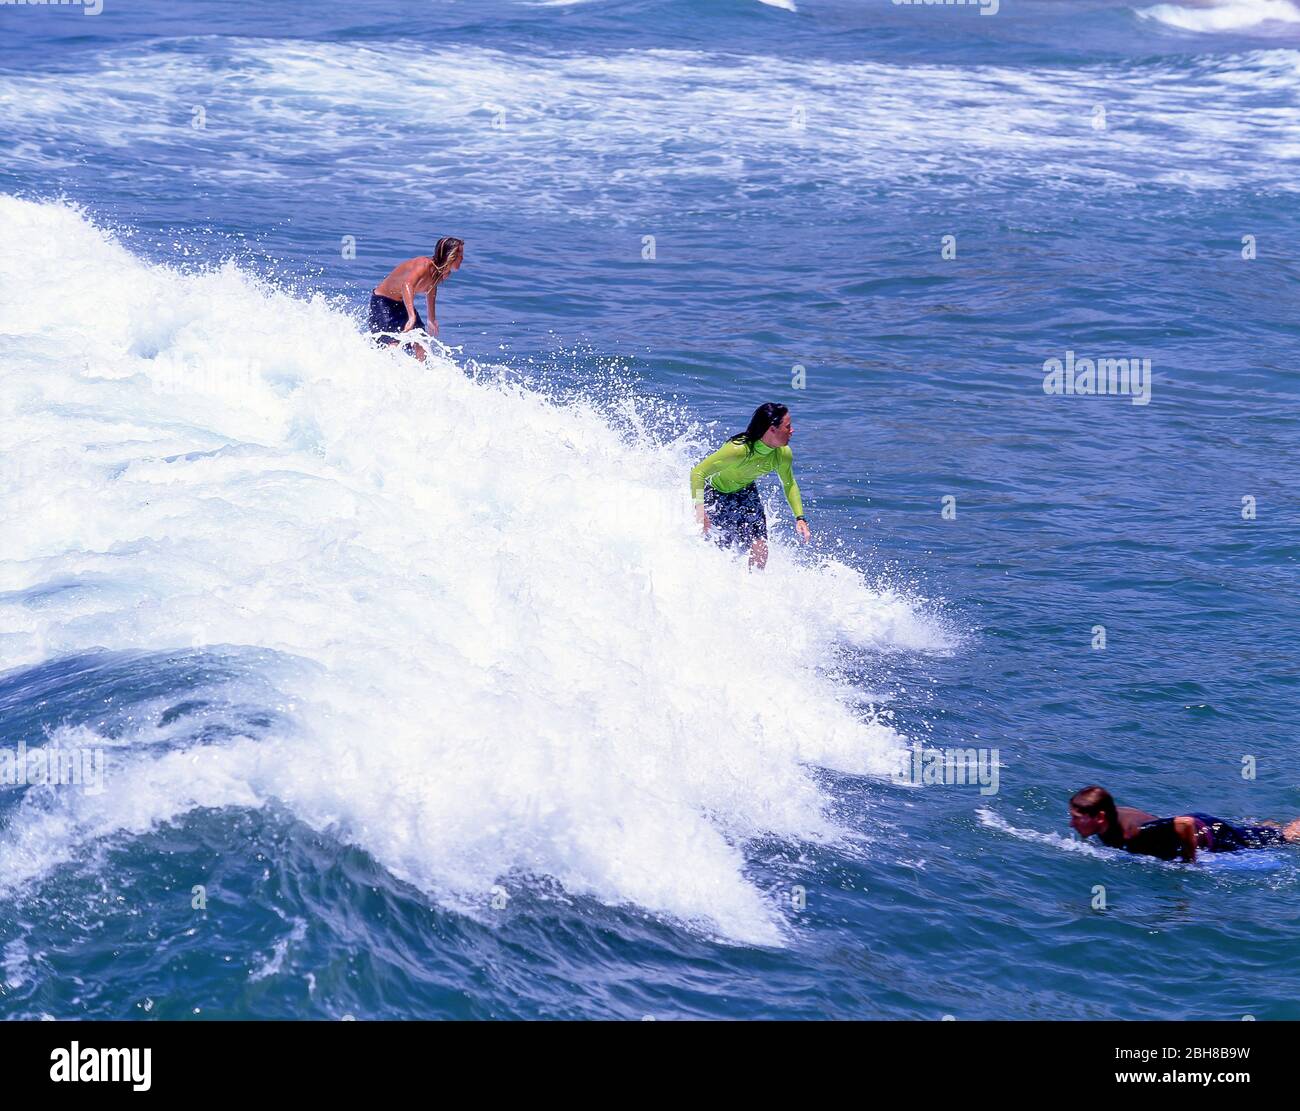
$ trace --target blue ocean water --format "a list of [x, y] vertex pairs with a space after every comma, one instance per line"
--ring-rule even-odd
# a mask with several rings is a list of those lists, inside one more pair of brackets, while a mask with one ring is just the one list
[[[1300, 815], [1297, 574], [1300, 8], [1288, 0], [1171, 4], [1002, 0], [997, 10], [868, 0], [453, 0], [386, 4], [105, 1], [97, 15], [76, 6], [0, 6], [0, 506], [0, 745], [100, 754], [103, 786], [0, 784], [0, 1014], [9, 1017], [942, 1018], [1300, 1018], [1300, 868], [1287, 851], [1180, 866], [1128, 858], [1069, 838], [1066, 798], [1093, 781], [1145, 810], [1281, 819]], [[768, 399], [792, 407], [796, 464], [816, 542], [800, 549], [773, 479], [773, 560], [759, 576], [694, 537], [685, 472]], [[422, 368], [363, 339], [367, 294], [390, 267], [446, 235], [466, 240], [465, 265], [438, 294], [443, 354]], [[1044, 365], [1066, 358], [1151, 360], [1150, 398], [1046, 394]], [[890, 771], [914, 747], [996, 750], [997, 786], [899, 784]]]

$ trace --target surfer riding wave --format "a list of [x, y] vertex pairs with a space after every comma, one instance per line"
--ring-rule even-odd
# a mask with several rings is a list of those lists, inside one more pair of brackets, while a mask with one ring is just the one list
[[794, 429], [787, 406], [769, 402], [757, 407], [745, 431], [730, 438], [722, 447], [695, 466], [690, 473], [690, 486], [697, 517], [706, 537], [713, 529], [716, 542], [725, 547], [749, 546], [749, 567], [763, 569], [768, 557], [766, 515], [754, 480], [775, 470], [781, 480], [785, 496], [796, 519], [796, 531], [805, 543], [810, 540], [810, 530], [803, 512], [801, 493], [793, 475], [790, 441]]
[[[458, 238], [444, 237], [439, 239], [432, 255], [406, 260], [393, 269], [374, 289], [370, 298], [368, 319], [369, 331], [376, 336], [376, 344], [391, 346], [399, 342], [392, 335], [419, 329], [437, 337], [440, 330], [436, 317], [436, 299], [438, 286], [460, 267], [463, 261], [464, 242]], [[427, 327], [414, 305], [415, 294], [426, 294], [430, 322]], [[406, 344], [404, 350], [423, 363], [426, 349], [418, 344]]]

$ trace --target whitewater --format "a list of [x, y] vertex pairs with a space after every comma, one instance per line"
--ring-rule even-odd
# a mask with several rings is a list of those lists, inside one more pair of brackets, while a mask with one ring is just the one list
[[[354, 314], [329, 297], [281, 289], [231, 263], [205, 269], [145, 262], [73, 204], [1, 197], [0, 217], [10, 248], [0, 256], [0, 427], [5, 528], [0, 536], [0, 668], [10, 679], [50, 658], [191, 670], [190, 702], [166, 691], [109, 726], [62, 728], [62, 743], [107, 747], [105, 791], [28, 790], [11, 814], [0, 852], [0, 885], [11, 891], [66, 866], [89, 867], [104, 839], [141, 834], [199, 808], [282, 806], [313, 827], [358, 847], [441, 905], [476, 915], [495, 888], [550, 876], [568, 892], [643, 909], [736, 941], [781, 945], [784, 926], [776, 898], [746, 877], [744, 846], [757, 837], [829, 843], [842, 837], [817, 769], [884, 777], [905, 737], [846, 677], [865, 656], [892, 651], [944, 653], [954, 638], [930, 606], [869, 579], [849, 561], [800, 551], [778, 533], [767, 574], [754, 574], [694, 534], [685, 474], [702, 447], [733, 429], [703, 429], [670, 406], [626, 393], [601, 403], [438, 350], [427, 364], [371, 346]], [[44, 292], [55, 273], [87, 292], [75, 310]]]

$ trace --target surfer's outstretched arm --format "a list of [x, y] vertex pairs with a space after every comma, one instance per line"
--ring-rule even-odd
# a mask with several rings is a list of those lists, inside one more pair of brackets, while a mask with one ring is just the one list
[[785, 497], [796, 519], [796, 531], [805, 543], [810, 540], [810, 529], [804, 516], [800, 490], [793, 474], [792, 463], [792, 451], [787, 447], [778, 448], [779, 458], [776, 470], [783, 486]]

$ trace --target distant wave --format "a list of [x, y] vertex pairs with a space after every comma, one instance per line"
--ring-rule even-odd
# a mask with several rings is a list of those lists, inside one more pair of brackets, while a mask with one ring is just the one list
[[[343, 190], [373, 179], [400, 196], [426, 198], [428, 182], [401, 170], [430, 153], [428, 135], [437, 135], [438, 159], [453, 164], [465, 204], [512, 205], [528, 212], [568, 211], [576, 218], [613, 218], [637, 227], [683, 177], [712, 185], [713, 204], [731, 214], [744, 187], [814, 188], [830, 202], [858, 207], [864, 182], [910, 189], [958, 173], [972, 188], [1030, 181], [1047, 189], [1121, 190], [1154, 184], [1183, 189], [1300, 188], [1300, 114], [1283, 109], [1300, 81], [1300, 54], [1283, 49], [1137, 65], [1032, 68], [798, 61], [673, 50], [621, 51], [602, 56], [544, 53], [525, 56], [478, 48], [432, 48], [415, 57], [387, 46], [233, 38], [208, 45], [234, 71], [247, 68], [263, 75], [262, 93], [250, 100], [236, 84], [220, 83], [205, 94], [209, 112], [222, 119], [222, 159], [194, 161], [187, 131], [171, 118], [196, 82], [209, 81], [207, 64], [182, 41], [168, 50], [123, 47], [90, 69], [62, 75], [57, 87], [29, 76], [0, 73], [0, 133], [21, 136], [7, 158], [14, 171], [56, 179], [67, 169], [68, 149], [96, 153], [109, 141], [157, 149], [170, 172], [193, 173], [196, 188], [212, 180], [269, 187], [292, 182], [298, 158], [314, 158], [322, 143], [345, 154], [316, 163], [317, 181]], [[149, 168], [122, 169], [109, 157], [95, 160], [109, 188], [153, 186]], [[388, 106], [413, 92], [403, 126], [396, 126]], [[1109, 126], [1098, 130], [1094, 110], [1104, 103]], [[41, 134], [59, 134], [62, 146], [38, 140]], [[344, 68], [355, 80], [338, 82]]]
[[1208, 0], [1198, 4], [1183, 4], [1165, 3], [1138, 10], [1138, 15], [1178, 29], [1204, 33], [1244, 31], [1270, 24], [1300, 24], [1300, 8], [1291, 0]]

